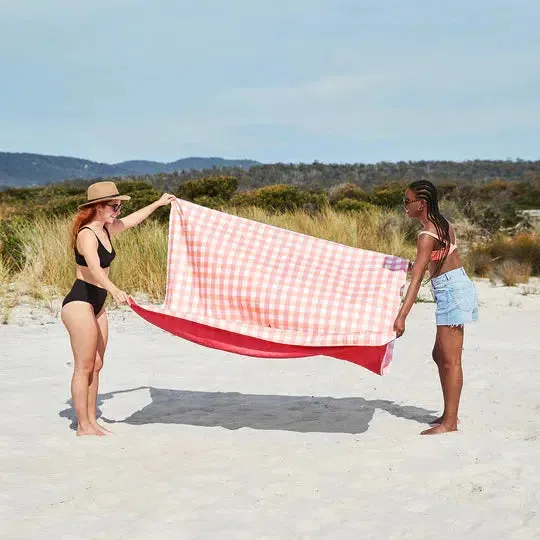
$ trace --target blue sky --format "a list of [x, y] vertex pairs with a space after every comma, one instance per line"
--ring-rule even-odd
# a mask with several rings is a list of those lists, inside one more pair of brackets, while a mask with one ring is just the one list
[[0, 0], [0, 149], [82, 157], [105, 162], [139, 159], [169, 161], [188, 156], [216, 156], [256, 159], [265, 162], [368, 162], [427, 159], [540, 159], [540, 2], [536, 0], [455, 0], [451, 2], [388, 0], [243, 0], [93, 0], [89, 2], [70, 0]]

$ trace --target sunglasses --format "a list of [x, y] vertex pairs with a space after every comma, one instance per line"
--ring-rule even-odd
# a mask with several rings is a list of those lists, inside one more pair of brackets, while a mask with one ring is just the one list
[[406, 198], [404, 198], [403, 201], [404, 206], [408, 206], [410, 204], [414, 202], [418, 202], [419, 200], [420, 199], [409, 200]]
[[121, 211], [123, 207], [123, 204], [121, 203], [117, 203], [119, 204], [105, 204], [108, 206], [112, 208], [115, 213]]

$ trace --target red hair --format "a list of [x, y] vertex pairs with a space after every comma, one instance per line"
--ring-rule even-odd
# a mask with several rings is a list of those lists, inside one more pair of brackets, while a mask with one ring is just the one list
[[92, 205], [80, 208], [74, 218], [71, 231], [71, 241], [72, 247], [75, 247], [78, 233], [80, 229], [93, 220], [95, 216], [97, 208], [97, 204]]

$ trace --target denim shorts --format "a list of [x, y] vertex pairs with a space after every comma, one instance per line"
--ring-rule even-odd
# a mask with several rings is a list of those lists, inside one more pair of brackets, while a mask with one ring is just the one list
[[432, 290], [436, 304], [436, 325], [453, 326], [464, 325], [478, 320], [478, 303], [476, 290], [474, 285], [463, 268], [458, 268], [445, 273], [432, 279], [431, 282]]

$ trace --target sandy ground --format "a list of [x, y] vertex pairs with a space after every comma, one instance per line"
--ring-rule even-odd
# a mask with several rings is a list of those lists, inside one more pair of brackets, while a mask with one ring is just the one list
[[101, 438], [77, 438], [70, 427], [74, 416], [69, 400], [71, 356], [67, 335], [56, 315], [22, 305], [12, 311], [6, 325], [0, 326], [0, 537], [7, 539], [318, 539], [540, 539], [540, 297], [518, 288], [494, 287], [485, 281], [477, 282], [482, 320], [467, 328], [464, 352], [465, 387], [462, 402], [462, 432], [429, 438], [417, 435], [441, 409], [440, 387], [430, 355], [434, 333], [434, 303], [418, 303], [412, 310], [405, 335], [398, 342], [390, 374], [382, 378], [350, 363], [324, 357], [290, 360], [268, 360], [243, 357], [199, 347], [149, 325], [127, 309], [110, 313], [111, 338], [100, 388], [101, 419], [117, 434]]

